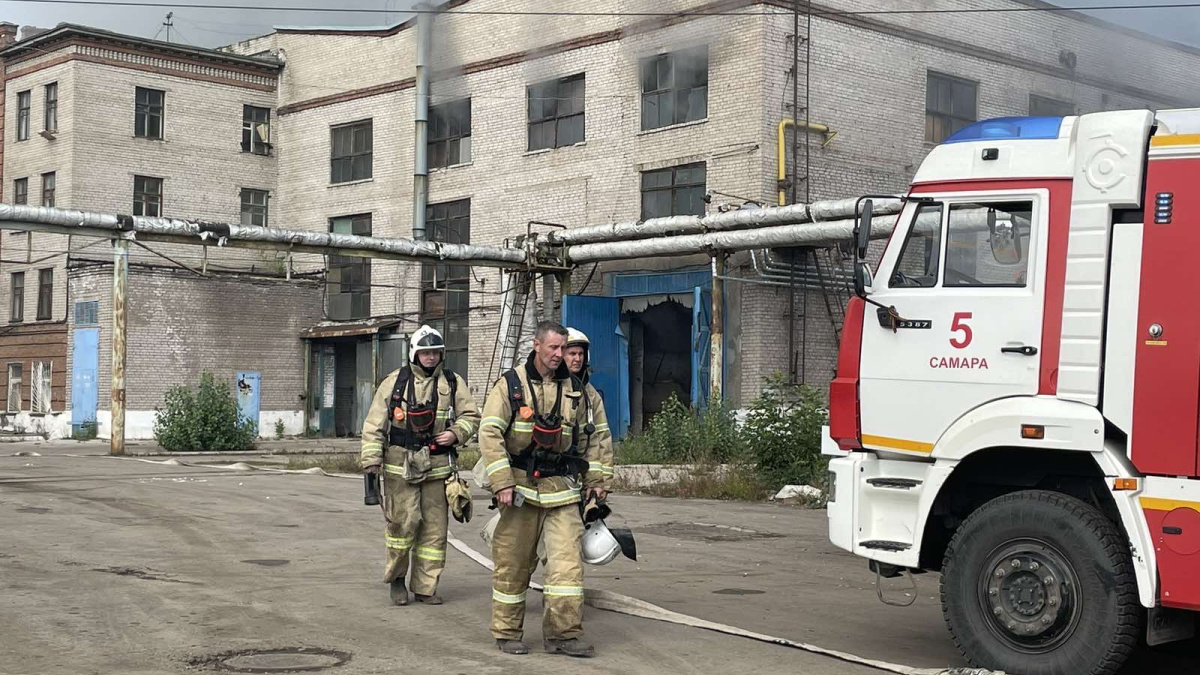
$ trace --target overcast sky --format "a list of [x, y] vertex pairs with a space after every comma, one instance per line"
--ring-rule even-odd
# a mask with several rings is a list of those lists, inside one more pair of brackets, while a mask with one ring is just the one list
[[[393, 24], [405, 18], [403, 10], [415, 4], [415, 0], [268, 0], [275, 4], [302, 7], [382, 8], [395, 11], [389, 14], [360, 14], [340, 12], [275, 11], [252, 8], [265, 3], [260, 0], [188, 0], [194, 4], [201, 2], [228, 5], [244, 5], [252, 9], [240, 10], [179, 9], [174, 11], [172, 40], [200, 46], [218, 46], [270, 32], [273, 26], [373, 26]], [[0, 19], [23, 25], [51, 27], [61, 22], [79, 23], [140, 36], [166, 38], [162, 24], [169, 7], [136, 8], [132, 7], [69, 6], [8, 0], [0, 0]], [[1200, 46], [1200, 8], [1177, 9], [1149, 9], [1096, 11], [1091, 13], [1100, 18], [1166, 38]], [[1072, 7], [1087, 6], [1155, 4], [1164, 0], [1057, 0], [1055, 4]], [[959, 3], [952, 0], [942, 0], [942, 6], [952, 7]], [[992, 21], [1005, 21], [1003, 14], [995, 14]], [[647, 7], [655, 6], [652, 0], [647, 0]]]

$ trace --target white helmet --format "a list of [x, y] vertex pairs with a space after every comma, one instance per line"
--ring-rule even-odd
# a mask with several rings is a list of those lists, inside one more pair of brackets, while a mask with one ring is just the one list
[[410, 360], [415, 362], [417, 354], [422, 351], [435, 350], [445, 350], [445, 342], [440, 332], [433, 328], [427, 325], [422, 325], [418, 330], [414, 332], [410, 338], [409, 354]]
[[569, 327], [567, 329], [568, 335], [565, 347], [578, 346], [582, 346], [586, 349], [590, 347], [590, 343], [588, 337], [581, 330]]
[[594, 565], [604, 565], [614, 559], [621, 550], [620, 545], [603, 521], [596, 521], [586, 525], [581, 545], [582, 561]]

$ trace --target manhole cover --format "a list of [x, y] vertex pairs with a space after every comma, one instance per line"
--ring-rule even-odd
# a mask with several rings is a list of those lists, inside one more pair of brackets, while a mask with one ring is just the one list
[[350, 653], [334, 650], [317, 648], [296, 647], [288, 648], [249, 650], [241, 650], [192, 660], [192, 666], [206, 667], [225, 672], [252, 673], [283, 673], [316, 672], [336, 668], [347, 664], [351, 658]]
[[754, 589], [727, 588], [713, 591], [714, 594], [733, 595], [743, 596], [746, 595], [751, 595], [764, 594], [766, 591]]
[[733, 526], [702, 523], [686, 523], [670, 522], [638, 528], [638, 533], [653, 534], [686, 540], [716, 542], [734, 542], [761, 539], [781, 538], [783, 535]]

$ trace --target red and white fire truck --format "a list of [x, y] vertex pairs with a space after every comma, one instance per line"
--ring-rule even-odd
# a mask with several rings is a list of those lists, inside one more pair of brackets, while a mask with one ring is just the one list
[[864, 197], [856, 231], [858, 292], [847, 312], [837, 371], [830, 390], [830, 425], [824, 448], [830, 456], [829, 532], [833, 543], [868, 560], [884, 578], [914, 571], [941, 571], [941, 604], [951, 635], [972, 665], [1028, 675], [1097, 675], [1115, 673], [1144, 636], [1151, 645], [1192, 637], [1200, 606], [1200, 292], [1193, 265], [1200, 248], [1200, 110], [1104, 112], [1064, 118], [1001, 118], [966, 127], [933, 150], [921, 165], [875, 271], [866, 261], [869, 234], [887, 226]]

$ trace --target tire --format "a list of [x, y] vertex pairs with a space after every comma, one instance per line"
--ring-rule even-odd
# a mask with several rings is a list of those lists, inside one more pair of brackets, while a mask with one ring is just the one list
[[943, 614], [953, 640], [972, 666], [1027, 675], [1114, 675], [1138, 645], [1142, 615], [1128, 547], [1115, 526], [1096, 509], [1078, 499], [1050, 491], [1033, 490], [1012, 493], [990, 501], [972, 513], [956, 531], [944, 555], [941, 594]]

